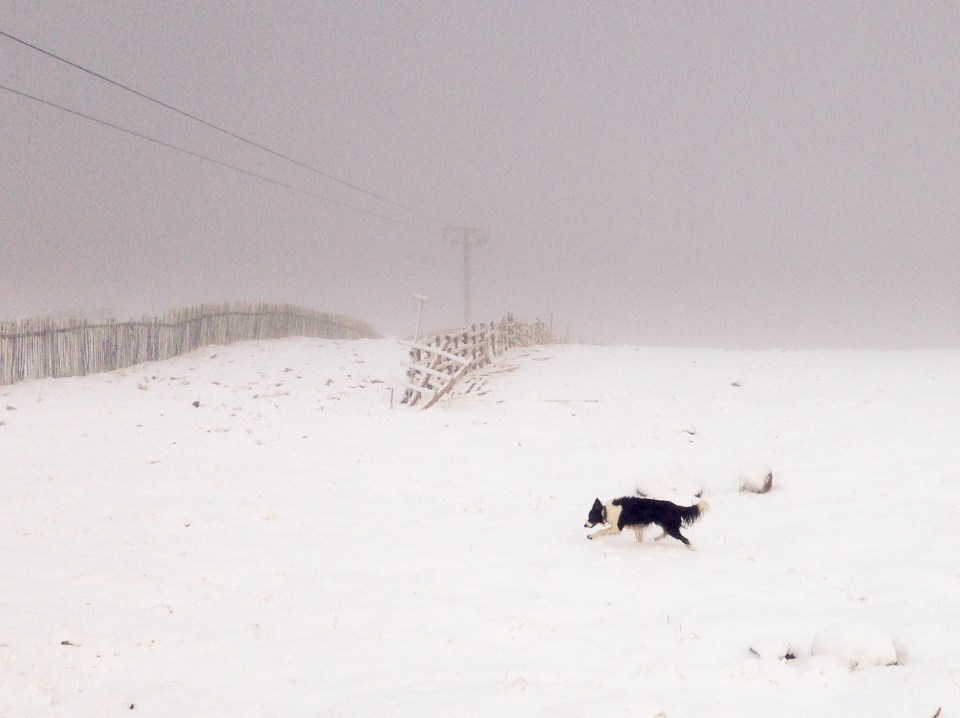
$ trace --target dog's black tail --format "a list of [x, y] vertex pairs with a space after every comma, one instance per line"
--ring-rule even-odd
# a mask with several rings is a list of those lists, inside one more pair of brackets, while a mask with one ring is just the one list
[[685, 507], [679, 507], [679, 513], [683, 525], [686, 526], [692, 525], [699, 517], [709, 509], [709, 504], [705, 501], [699, 501], [696, 505]]

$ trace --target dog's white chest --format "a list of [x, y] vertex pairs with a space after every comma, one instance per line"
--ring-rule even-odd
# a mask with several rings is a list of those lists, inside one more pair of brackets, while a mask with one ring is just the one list
[[622, 510], [621, 506], [610, 503], [605, 506], [606, 520], [611, 527], [615, 529], [619, 529], [619, 520]]

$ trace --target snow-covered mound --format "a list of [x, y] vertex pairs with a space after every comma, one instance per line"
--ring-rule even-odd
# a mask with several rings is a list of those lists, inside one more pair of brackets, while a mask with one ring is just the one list
[[897, 664], [900, 659], [893, 637], [875, 626], [862, 622], [848, 622], [835, 625], [818, 633], [813, 640], [810, 654], [831, 656], [852, 669], [874, 666], [888, 666]]
[[796, 652], [789, 641], [785, 639], [767, 636], [756, 637], [751, 643], [749, 647], [750, 653], [763, 660], [792, 660], [796, 658]]
[[690, 477], [685, 470], [678, 466], [669, 466], [655, 469], [644, 473], [642, 477], [636, 481], [635, 490], [638, 496], [668, 501], [683, 506], [695, 505], [703, 494], [702, 490]]
[[773, 487], [773, 472], [771, 468], [765, 465], [756, 464], [750, 466], [742, 467], [740, 471], [739, 486], [739, 491], [743, 492], [758, 493], [768, 493]]

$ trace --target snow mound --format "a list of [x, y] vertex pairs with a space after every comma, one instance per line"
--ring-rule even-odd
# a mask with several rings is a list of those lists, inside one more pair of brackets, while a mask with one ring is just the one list
[[635, 490], [637, 495], [643, 497], [669, 501], [681, 506], [693, 506], [703, 494], [702, 490], [681, 467], [666, 467], [651, 472], [636, 482]]
[[895, 644], [894, 640], [889, 634], [870, 624], [859, 622], [850, 622], [833, 626], [821, 632], [814, 637], [811, 648], [811, 654], [831, 656], [852, 670], [862, 667], [896, 665], [900, 663], [901, 652]]
[[772, 489], [773, 485], [773, 474], [772, 469], [764, 465], [756, 465], [742, 468], [740, 472], [739, 487], [739, 492], [766, 493]]
[[756, 638], [750, 642], [749, 652], [762, 660], [791, 660], [796, 658], [796, 652], [792, 647], [789, 641], [784, 639], [764, 636]]

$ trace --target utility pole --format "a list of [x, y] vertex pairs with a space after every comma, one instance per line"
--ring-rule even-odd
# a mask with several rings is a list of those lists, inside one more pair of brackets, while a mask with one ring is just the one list
[[446, 227], [443, 235], [450, 240], [453, 245], [459, 245], [463, 247], [464, 287], [464, 326], [469, 326], [471, 319], [470, 305], [471, 300], [470, 279], [471, 274], [470, 261], [470, 249], [487, 241], [487, 231], [483, 229], [467, 227]]

